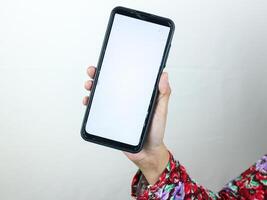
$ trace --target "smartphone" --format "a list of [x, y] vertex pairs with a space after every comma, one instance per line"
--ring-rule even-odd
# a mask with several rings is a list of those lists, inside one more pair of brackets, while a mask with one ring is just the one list
[[135, 153], [139, 152], [142, 148], [151, 123], [158, 94], [158, 85], [160, 77], [165, 66], [175, 27], [173, 20], [144, 12], [122, 7], [115, 7], [111, 12], [101, 51], [99, 58], [87, 108], [84, 117], [81, 130], [81, 135], [84, 140], [124, 151]]

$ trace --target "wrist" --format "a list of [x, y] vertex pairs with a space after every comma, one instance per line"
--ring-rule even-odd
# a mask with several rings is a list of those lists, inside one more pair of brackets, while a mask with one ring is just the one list
[[165, 145], [163, 144], [151, 150], [148, 150], [147, 149], [145, 158], [137, 162], [136, 164], [142, 172], [146, 178], [149, 184], [151, 185], [155, 184], [166, 167], [169, 161], [169, 153]]

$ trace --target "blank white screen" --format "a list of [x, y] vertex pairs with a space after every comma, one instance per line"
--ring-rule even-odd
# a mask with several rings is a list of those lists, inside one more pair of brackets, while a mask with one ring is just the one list
[[154, 86], [161, 62], [170, 29], [169, 27], [156, 24], [118, 14], [115, 14], [114, 20], [106, 50], [98, 80], [94, 96], [90, 110], [86, 127], [86, 131], [91, 134], [132, 145], [138, 145], [148, 109]]

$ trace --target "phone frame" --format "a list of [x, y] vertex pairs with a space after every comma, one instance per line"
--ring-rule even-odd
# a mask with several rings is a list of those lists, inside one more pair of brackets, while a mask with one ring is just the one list
[[[89, 100], [85, 113], [82, 124], [81, 131], [81, 135], [84, 140], [116, 149], [133, 153], [138, 153], [143, 147], [147, 134], [149, 130], [155, 108], [158, 95], [159, 91], [158, 90], [158, 85], [162, 72], [165, 67], [171, 45], [172, 40], [175, 28], [175, 24], [171, 19], [136, 10], [124, 7], [119, 6], [114, 8], [111, 12], [108, 24], [99, 58], [97, 66], [96, 71], [95, 77], [93, 82]], [[135, 146], [109, 139], [94, 135], [90, 133], [87, 133], [86, 129], [86, 125], [92, 102], [97, 83], [105, 53], [114, 19], [115, 14], [120, 14], [146, 21], [169, 27], [170, 27], [170, 31], [168, 37], [165, 47], [163, 57], [162, 55], [161, 63], [155, 83], [146, 118], [144, 124], [140, 139], [139, 144]]]

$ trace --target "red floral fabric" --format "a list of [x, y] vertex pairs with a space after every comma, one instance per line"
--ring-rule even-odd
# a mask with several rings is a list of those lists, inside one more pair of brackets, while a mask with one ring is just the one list
[[203, 200], [210, 200], [208, 199], [217, 200], [267, 200], [267, 155], [264, 156], [257, 162], [235, 179], [231, 181], [222, 188], [222, 190], [217, 193], [215, 193], [207, 189], [193, 181], [187, 173], [186, 170], [178, 161], [174, 160], [173, 156], [170, 152], [170, 157], [169, 162], [167, 166], [161, 175], [158, 181], [153, 185], [149, 185], [147, 181], [144, 176], [140, 170], [137, 172], [132, 181], [132, 187], [131, 194], [134, 199], [141, 200], [183, 200], [181, 199], [190, 200], [194, 199]]

